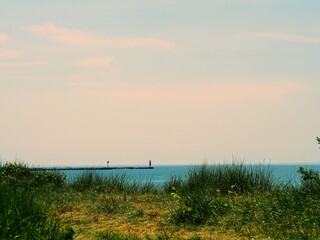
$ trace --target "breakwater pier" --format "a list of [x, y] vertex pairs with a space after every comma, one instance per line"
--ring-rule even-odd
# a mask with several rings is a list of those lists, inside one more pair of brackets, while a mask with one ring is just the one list
[[127, 166], [129, 167], [122, 167], [118, 166], [120, 167], [36, 167], [28, 168], [32, 171], [60, 171], [79, 170], [122, 170], [126, 169], [130, 170], [145, 169], [154, 169], [154, 167], [150, 166], [144, 167], [132, 166], [134, 167]]
[[148, 169], [153, 169], [151, 160], [149, 160], [148, 166], [120, 166], [110, 167], [109, 165], [110, 161], [107, 161], [107, 166], [76, 166], [70, 166], [52, 167], [36, 167], [28, 168], [32, 171], [61, 171], [80, 170], [129, 170]]

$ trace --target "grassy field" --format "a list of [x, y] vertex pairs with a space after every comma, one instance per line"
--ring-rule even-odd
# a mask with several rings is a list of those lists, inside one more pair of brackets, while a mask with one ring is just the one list
[[22, 164], [13, 163], [0, 165], [0, 239], [94, 239], [98, 240], [111, 239], [246, 239], [320, 239], [320, 174], [310, 169], [300, 168], [301, 182], [300, 186], [287, 184], [274, 184], [269, 171], [262, 167], [246, 168], [241, 162], [228, 165], [204, 165], [191, 169], [185, 181], [178, 178], [169, 179], [162, 188], [157, 188], [151, 183], [132, 182], [124, 176], [103, 177], [88, 171], [69, 184], [64, 176], [55, 172], [32, 172]]

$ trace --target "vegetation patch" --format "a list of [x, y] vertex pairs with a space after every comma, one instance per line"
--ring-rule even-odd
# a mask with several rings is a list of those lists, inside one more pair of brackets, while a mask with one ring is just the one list
[[144, 183], [130, 181], [125, 175], [104, 177], [93, 172], [86, 172], [71, 182], [67, 182], [64, 175], [54, 172], [31, 172], [27, 166], [17, 163], [0, 165], [0, 239], [146, 239], [306, 239], [320, 239], [320, 173], [311, 169], [300, 168], [296, 169], [302, 178], [300, 184], [275, 184], [270, 171], [265, 166], [253, 167], [238, 163], [227, 165], [204, 165], [192, 168], [185, 179], [173, 177], [161, 188], [157, 187], [150, 182]]

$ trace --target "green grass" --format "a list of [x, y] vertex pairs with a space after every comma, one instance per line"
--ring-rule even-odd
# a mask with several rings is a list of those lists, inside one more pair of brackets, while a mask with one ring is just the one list
[[158, 189], [151, 181], [143, 183], [136, 181], [130, 181], [130, 178], [125, 174], [119, 175], [103, 176], [93, 171], [86, 171], [75, 179], [70, 183], [70, 187], [75, 190], [80, 192], [89, 191], [95, 191], [101, 193], [133, 193], [137, 194], [150, 193], [154, 193], [158, 192]]
[[320, 239], [320, 175], [313, 170], [299, 169], [302, 181], [300, 185], [277, 185], [273, 183], [270, 172], [263, 169], [249, 167], [242, 164], [233, 164], [231, 165], [218, 165], [212, 166], [204, 165], [194, 168], [189, 172], [188, 177], [185, 181], [174, 179], [167, 183], [166, 188], [168, 192], [168, 187], [172, 187], [172, 196], [177, 203], [177, 207], [172, 215], [172, 219], [175, 224], [197, 226], [201, 225], [220, 226], [233, 229], [237, 232], [244, 234], [253, 235], [260, 234], [278, 239]]
[[18, 163], [7, 163], [0, 166], [0, 239], [73, 239], [73, 229], [61, 225], [58, 219], [50, 215], [50, 204], [46, 196], [52, 189], [63, 189], [65, 186], [65, 176], [50, 172], [39, 172], [35, 173], [29, 170], [24, 164]]
[[73, 239], [73, 230], [70, 228], [66, 228], [61, 225], [58, 220], [49, 215], [48, 212], [47, 206], [37, 201], [33, 194], [23, 189], [13, 189], [6, 186], [0, 185], [0, 239], [67, 239]]
[[264, 166], [247, 166], [242, 163], [233, 163], [229, 165], [228, 164], [210, 165], [205, 164], [195, 167], [189, 171], [187, 178], [185, 181], [176, 178], [172, 178], [169, 183], [166, 184], [166, 188], [172, 186], [187, 194], [198, 191], [202, 194], [214, 195], [217, 191], [223, 194], [228, 194], [232, 185], [233, 190], [240, 194], [264, 192], [272, 189], [273, 185], [271, 172]]
[[230, 165], [202, 165], [194, 168], [189, 171], [188, 176], [186, 180], [176, 178], [172, 178], [164, 187], [166, 192], [171, 191], [173, 196], [177, 201], [179, 206], [177, 210], [172, 214], [174, 223], [179, 224], [189, 224], [193, 225], [210, 224], [217, 224], [218, 220], [232, 211], [232, 207], [235, 203], [235, 198], [240, 198], [237, 196], [252, 194], [262, 194], [273, 189], [273, 184], [270, 171], [262, 166], [258, 167], [246, 166], [242, 163], [234, 163]]
[[66, 183], [66, 176], [57, 172], [44, 171], [42, 172], [34, 172], [30, 171], [26, 165], [22, 163], [7, 163], [0, 165], [0, 183], [9, 186], [13, 188], [20, 188], [37, 189], [37, 190], [45, 188], [61, 189], [61, 188], [65, 187]]
[[[0, 239], [72, 239], [76, 236], [96, 226], [102, 227], [97, 233], [90, 233], [91, 239], [181, 239], [177, 232], [192, 231], [196, 232], [188, 239], [201, 239], [197, 234], [201, 232], [202, 236], [211, 236], [213, 229], [219, 229], [223, 232], [232, 231], [240, 238], [261, 238], [268, 237], [272, 239], [320, 239], [320, 174], [312, 169], [299, 168], [298, 172], [301, 176], [301, 184], [275, 184], [272, 178], [272, 173], [264, 166], [249, 166], [239, 163], [216, 165], [202, 165], [191, 169], [185, 179], [173, 177], [160, 188], [155, 186], [152, 182], [132, 181], [125, 175], [102, 176], [92, 172], [86, 172], [75, 179], [71, 183], [66, 181], [65, 176], [54, 172], [31, 172], [24, 164], [15, 163], [0, 165]], [[111, 225], [122, 226], [130, 224], [143, 229], [145, 223], [152, 223], [153, 229], [164, 229], [152, 234], [137, 235], [133, 232], [126, 233], [103, 228], [106, 222]]]
[[[187, 239], [185, 238], [175, 237], [165, 232], [158, 235], [157, 237], [145, 236], [143, 238], [136, 236], [128, 236], [121, 234], [113, 232], [108, 232], [106, 233], [98, 234], [97, 237], [98, 240], [140, 240], [144, 239], [151, 240], [168, 240], [172, 239], [174, 240]], [[189, 240], [200, 240], [201, 238], [194, 236], [195, 237], [186, 238]]]

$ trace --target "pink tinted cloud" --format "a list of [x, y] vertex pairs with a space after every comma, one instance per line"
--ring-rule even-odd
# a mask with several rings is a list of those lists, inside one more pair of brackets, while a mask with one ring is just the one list
[[85, 67], [109, 67], [111, 64], [113, 60], [111, 57], [91, 57], [93, 58], [88, 58], [83, 60], [79, 62], [79, 65]]
[[296, 43], [315, 44], [319, 44], [320, 42], [320, 37], [314, 36], [307, 36], [299, 35], [284, 33], [264, 32], [251, 32], [253, 33], [249, 33], [248, 35], [254, 38], [272, 40], [272, 41], [291, 42]]
[[0, 33], [0, 42], [4, 42], [8, 41], [9, 37], [5, 34], [4, 33]]
[[45, 61], [11, 61], [1, 62], [0, 60], [0, 68], [22, 68], [37, 67], [46, 66], [49, 64]]
[[217, 83], [208, 83], [210, 82], [187, 84], [169, 84], [163, 85], [159, 84], [155, 85], [147, 84], [119, 84], [101, 83], [97, 89], [97, 82], [93, 82], [92, 85], [88, 82], [84, 85], [79, 85], [75, 93], [106, 98], [115, 102], [153, 102], [170, 104], [203, 105], [223, 106], [236, 105], [249, 101], [274, 101], [288, 95], [303, 91], [308, 87], [305, 84], [296, 82], [287, 82], [275, 81], [273, 82], [253, 83], [249, 82]]
[[0, 50], [0, 57], [7, 58], [14, 58], [22, 56], [23, 54], [22, 52], [13, 50]]
[[54, 41], [66, 44], [72, 44], [87, 47], [93, 48], [97, 47], [116, 48], [141, 48], [145, 47], [154, 48], [170, 48], [174, 46], [173, 44], [168, 41], [159, 39], [149, 38], [111, 38], [92, 34], [74, 30], [70, 30], [65, 28], [58, 27], [53, 24], [44, 24], [40, 25], [33, 25], [25, 27], [25, 29], [35, 34], [43, 36], [48, 38]]

